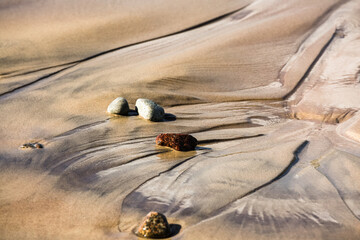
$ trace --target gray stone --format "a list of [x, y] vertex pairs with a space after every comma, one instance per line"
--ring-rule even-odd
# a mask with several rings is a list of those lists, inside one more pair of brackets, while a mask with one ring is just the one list
[[163, 108], [152, 101], [148, 99], [139, 99], [136, 101], [135, 108], [139, 115], [145, 119], [152, 121], [162, 121], [164, 117], [165, 113]]
[[126, 99], [122, 97], [119, 97], [117, 98], [109, 104], [108, 109], [107, 107], [107, 112], [113, 114], [124, 115], [128, 115], [129, 110], [129, 106], [127, 101]]

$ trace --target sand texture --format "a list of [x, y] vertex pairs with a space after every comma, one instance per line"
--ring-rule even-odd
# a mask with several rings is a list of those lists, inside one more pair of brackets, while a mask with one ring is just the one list
[[[360, 233], [360, 0], [282, 0], [172, 0], [125, 0], [119, 1], [71, 0], [4, 0], [0, 4], [0, 239], [75, 239], [138, 239], [134, 232], [149, 211], [163, 212], [171, 226], [178, 226], [171, 240], [215, 239], [334, 240], [340, 239], [359, 240]], [[195, 151], [182, 152], [155, 145], [155, 137], [162, 133], [189, 133], [199, 141]], [[164, 108], [166, 113], [164, 121], [152, 122], [135, 115], [135, 103], [138, 98], [151, 99]], [[117, 97], [126, 97], [131, 110], [128, 116], [119, 116], [107, 113], [107, 107]], [[43, 148], [19, 148], [26, 143], [39, 143]]]

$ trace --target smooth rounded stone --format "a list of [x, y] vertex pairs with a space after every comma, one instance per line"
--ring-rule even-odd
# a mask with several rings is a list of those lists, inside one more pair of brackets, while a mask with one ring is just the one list
[[139, 115], [145, 119], [152, 121], [162, 121], [164, 117], [165, 113], [163, 108], [152, 101], [148, 99], [139, 99], [136, 101], [135, 108]]
[[166, 134], [161, 134], [156, 137], [156, 143], [157, 145], [170, 147], [178, 151], [189, 151], [194, 150], [197, 144], [197, 139], [194, 137], [188, 134], [187, 134], [186, 134], [164, 133]]
[[136, 235], [143, 237], [150, 238], [166, 238], [170, 236], [170, 227], [165, 216], [163, 214], [156, 212], [149, 212], [143, 220], [142, 224], [139, 227], [136, 232]]
[[118, 97], [110, 103], [107, 109], [107, 112], [113, 114], [123, 115], [127, 115], [129, 111], [129, 107], [128, 103], [126, 99], [122, 97]]

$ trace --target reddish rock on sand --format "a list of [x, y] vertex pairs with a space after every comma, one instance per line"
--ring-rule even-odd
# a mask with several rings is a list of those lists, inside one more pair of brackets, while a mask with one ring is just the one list
[[166, 134], [161, 134], [157, 136], [156, 140], [156, 144], [158, 145], [170, 147], [178, 151], [189, 151], [194, 150], [197, 144], [197, 139], [194, 137], [188, 134], [184, 134], [164, 133]]

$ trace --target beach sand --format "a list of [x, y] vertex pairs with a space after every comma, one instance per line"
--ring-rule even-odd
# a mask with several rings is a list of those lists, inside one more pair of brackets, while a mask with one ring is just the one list
[[[79, 1], [60, 0], [38, 1], [17, 0], [0, 2], [0, 239], [139, 239], [133, 232], [148, 212], [159, 211], [168, 217], [169, 223], [180, 227], [171, 239], [359, 239], [360, 233], [360, 64], [360, 0], [318, 0], [253, 0], [217, 1], [213, 0]], [[126, 98], [133, 110], [137, 98], [148, 98], [163, 106], [167, 113], [177, 117], [160, 122], [150, 122], [134, 114], [119, 116], [106, 113], [107, 105], [120, 96]], [[192, 134], [200, 142], [195, 151], [181, 152], [155, 145], [156, 135], [167, 132]], [[37, 142], [44, 146], [40, 149], [20, 149], [21, 144]]]

